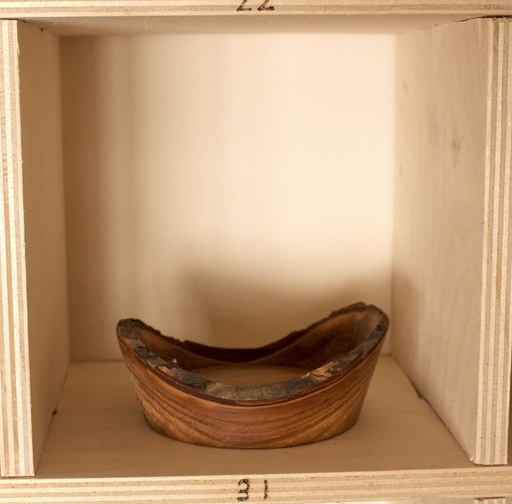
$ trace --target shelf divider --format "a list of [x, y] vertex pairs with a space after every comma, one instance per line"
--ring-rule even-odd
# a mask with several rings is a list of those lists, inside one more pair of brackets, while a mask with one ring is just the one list
[[511, 357], [511, 292], [512, 264], [510, 224], [511, 203], [511, 79], [510, 22], [506, 20], [478, 19], [466, 22], [449, 24], [404, 35], [398, 38], [397, 83], [398, 108], [397, 159], [395, 178], [395, 215], [393, 329], [392, 352], [421, 392], [433, 406], [474, 462], [484, 464], [503, 464], [507, 462]]

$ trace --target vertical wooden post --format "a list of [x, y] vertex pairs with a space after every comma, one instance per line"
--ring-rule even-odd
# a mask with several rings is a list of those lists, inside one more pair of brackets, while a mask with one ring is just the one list
[[393, 352], [423, 395], [434, 407], [474, 462], [482, 464], [503, 464], [507, 461], [511, 362], [512, 275], [510, 219], [511, 213], [512, 73], [512, 53], [510, 49], [511, 22], [507, 20], [482, 19], [446, 25], [408, 34], [399, 38], [397, 167], [395, 181], [395, 212], [393, 328]]
[[0, 475], [5, 476], [24, 476], [33, 474], [32, 431], [30, 406], [31, 401], [28, 345], [24, 221], [19, 94], [20, 90], [17, 21], [1, 21], [0, 26], [0, 118], [1, 164], [0, 190], [2, 201], [0, 208], [0, 325], [1, 329], [0, 346], [0, 422], [3, 427], [0, 433]]
[[507, 463], [508, 442], [512, 338], [512, 260], [512, 234], [509, 229], [512, 210], [510, 195], [512, 187], [511, 168], [512, 134], [512, 52], [510, 44], [512, 24], [509, 20], [493, 20], [493, 51], [489, 76], [487, 144], [485, 173], [484, 214], [484, 229], [482, 273], [481, 325], [476, 453], [475, 461], [486, 464]]

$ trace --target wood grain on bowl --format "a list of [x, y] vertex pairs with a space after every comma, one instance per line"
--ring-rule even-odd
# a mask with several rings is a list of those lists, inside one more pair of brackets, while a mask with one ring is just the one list
[[146, 420], [153, 429], [169, 437], [196, 444], [235, 448], [272, 448], [299, 445], [327, 439], [349, 429], [356, 422], [389, 324], [387, 316], [375, 306], [358, 303], [332, 313], [327, 317], [268, 345], [257, 348], [245, 349], [212, 347], [164, 336], [158, 331], [138, 320], [128, 319], [120, 321], [117, 327], [118, 339]]

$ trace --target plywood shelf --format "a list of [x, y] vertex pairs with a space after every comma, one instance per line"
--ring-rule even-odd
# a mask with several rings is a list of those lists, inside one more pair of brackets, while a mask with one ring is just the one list
[[[250, 11], [237, 11], [242, 0], [187, 0], [183, 1], [167, 0], [140, 1], [126, 0], [97, 0], [93, 2], [80, 0], [47, 0], [43, 3], [24, 0], [14, 1], [3, 1], [0, 10], [1, 17], [82, 17], [115, 16], [198, 15], [205, 14], [216, 15], [224, 13], [231, 13], [235, 15], [262, 14], [257, 9], [261, 2], [249, 1], [246, 7], [257, 7]], [[481, 16], [488, 14], [501, 15], [511, 14], [512, 6], [509, 1], [495, 1], [481, 2], [477, 0], [460, 0], [429, 2], [421, 0], [400, 0], [396, 1], [366, 0], [353, 1], [349, 0], [297, 0], [292, 2], [288, 0], [273, 0], [275, 10], [263, 12], [263, 14], [285, 13], [308, 14], [382, 14], [421, 14], [426, 15], [437, 14], [441, 15], [458, 14]]]
[[77, 363], [71, 365], [65, 387], [50, 429], [45, 448], [36, 475], [42, 477], [71, 477], [75, 478], [146, 476], [194, 476], [234, 474], [307, 473], [373, 471], [472, 467], [464, 453], [426, 402], [418, 397], [404, 374], [392, 358], [384, 356], [379, 363], [359, 422], [347, 433], [332, 440], [294, 448], [270, 450], [222, 450], [191, 445], [171, 440], [155, 433], [146, 426], [139, 408], [128, 373], [123, 363]]
[[253, 31], [264, 32], [284, 29], [294, 32], [338, 31], [367, 32], [399, 32], [479, 17], [512, 15], [512, 2], [503, 0], [484, 2], [476, 0], [426, 2], [422, 0], [399, 0], [395, 1], [365, 0], [354, 1], [346, 0], [271, 0], [273, 10], [259, 11], [258, 6], [262, 3], [257, 0], [249, 0], [246, 6], [252, 10], [238, 11], [242, 0], [184, 0], [178, 2], [174, 0], [97, 0], [93, 2], [80, 0], [49, 0], [41, 2], [23, 0], [5, 1], [0, 2], [0, 19], [24, 19], [43, 28], [62, 35], [181, 32], [204, 33], [245, 33]]
[[[375, 473], [328, 473], [313, 475], [298, 474], [263, 476], [244, 475], [252, 484], [251, 502], [282, 503], [317, 503], [330, 504], [347, 500], [395, 500], [414, 499], [415, 503], [460, 504], [467, 501], [474, 503], [471, 496], [492, 495], [497, 489], [510, 488], [510, 471], [502, 469], [485, 469], [478, 471], [472, 470], [418, 471]], [[238, 502], [240, 476], [231, 476], [179, 478], [137, 478], [73, 480], [64, 479], [4, 481], [0, 482], [1, 490], [0, 503], [61, 503], [112, 502], [219, 503]], [[505, 504], [505, 498], [494, 498], [489, 504]], [[268, 488], [268, 499], [263, 498], [266, 479]], [[487, 504], [487, 499], [482, 499], [478, 504]], [[427, 495], [423, 500], [417, 497]]]
[[103, 497], [122, 501], [147, 500], [222, 502], [236, 500], [239, 480], [250, 479], [253, 501], [262, 501], [266, 479], [273, 502], [327, 502], [340, 499], [405, 498], [424, 495], [467, 496], [512, 492], [512, 471], [507, 468], [477, 468], [471, 463], [427, 403], [419, 397], [401, 369], [391, 357], [382, 357], [379, 362], [359, 421], [351, 431], [328, 441], [300, 447], [272, 450], [232, 450], [201, 447], [174, 441], [154, 433], [144, 422], [124, 363], [78, 363], [71, 366], [35, 478], [28, 480], [5, 480], [0, 483], [0, 502], [26, 502], [21, 499], [30, 496], [31, 502], [86, 502]]

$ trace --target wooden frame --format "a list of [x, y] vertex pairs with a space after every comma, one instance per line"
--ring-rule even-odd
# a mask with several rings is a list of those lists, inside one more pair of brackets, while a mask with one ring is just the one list
[[[510, 196], [511, 168], [511, 23], [506, 20], [476, 20], [402, 35], [399, 49], [398, 100], [404, 100], [398, 142], [401, 146], [396, 178], [397, 212], [395, 298], [393, 353], [418, 389], [442, 417], [471, 460], [482, 465], [507, 463], [510, 394], [511, 314]], [[227, 15], [255, 21], [257, 15], [271, 19], [299, 14], [335, 15], [349, 26], [373, 28], [381, 22], [387, 29], [424, 26], [477, 17], [512, 15], [512, 2], [439, 2], [434, 6], [421, 1], [383, 2], [288, 2], [275, 0], [276, 12], [237, 12], [238, 3], [226, 0], [221, 2], [51, 1], [40, 2], [1, 2], [1, 51], [0, 124], [2, 159], [0, 222], [0, 296], [2, 337], [0, 341], [0, 415], [3, 427], [0, 437], [0, 473], [4, 476], [37, 475], [36, 467], [70, 359], [65, 345], [55, 355], [53, 343], [66, 340], [66, 277], [64, 269], [63, 191], [58, 182], [62, 174], [56, 37], [13, 19], [23, 19], [59, 33], [143, 32], [153, 21], [163, 32], [176, 21], [175, 17]], [[125, 477], [76, 474], [67, 479], [52, 477], [0, 481], [0, 502], [46, 501], [96, 501], [99, 492], [106, 502], [117, 500], [190, 500], [209, 502], [239, 501], [249, 486], [256, 492], [268, 486], [268, 502], [323, 502], [336, 499], [438, 497], [488, 498], [512, 495], [511, 467], [477, 468], [466, 462], [456, 466], [376, 470], [279, 473], [279, 454], [266, 471], [239, 473], [228, 468], [215, 475]], [[441, 238], [460, 231], [471, 238], [446, 254], [434, 253], [440, 242], [425, 236], [410, 240], [418, 221], [442, 215], [445, 219], [435, 228]], [[29, 302], [41, 297], [34, 274], [46, 264], [49, 278], [56, 279], [54, 292], [39, 308]], [[446, 119], [446, 129], [411, 136], [429, 122], [413, 123], [418, 106], [431, 114], [436, 125]], [[51, 247], [36, 233], [38, 208], [52, 215]], [[24, 109], [40, 86], [53, 99]], [[55, 184], [47, 190], [58, 198], [29, 199], [44, 183]], [[41, 166], [52, 166], [53, 180], [30, 171], [42, 159]], [[44, 143], [32, 132], [40, 131], [45, 117], [52, 117]], [[23, 54], [24, 47], [37, 47], [42, 51], [27, 64]], [[39, 323], [49, 328], [37, 344], [30, 336]], [[442, 334], [452, 334], [463, 320], [464, 335], [448, 342]], [[460, 172], [445, 169], [456, 160], [464, 167], [466, 177], [461, 184]], [[413, 338], [415, 318], [430, 336]], [[439, 196], [441, 178], [448, 192], [436, 199], [438, 206], [429, 207], [431, 198]], [[41, 247], [37, 257], [24, 247], [26, 240]], [[22, 79], [30, 74], [43, 76], [31, 86]], [[436, 83], [435, 96], [425, 83], [424, 74]], [[252, 500], [267, 500], [264, 493], [251, 493]], [[429, 302], [420, 304], [417, 288], [427, 296]], [[450, 297], [462, 284], [463, 296]], [[479, 244], [465, 254], [466, 243]], [[440, 273], [436, 284], [428, 274]], [[432, 213], [418, 213], [418, 204]], [[34, 128], [22, 129], [33, 121]]]

